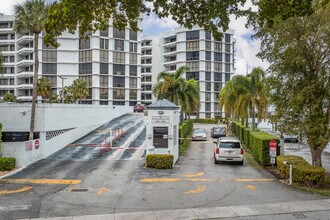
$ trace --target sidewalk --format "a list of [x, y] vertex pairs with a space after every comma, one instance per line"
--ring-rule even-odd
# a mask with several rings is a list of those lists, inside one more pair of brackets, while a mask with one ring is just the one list
[[171, 220], [178, 219], [182, 220], [201, 219], [212, 219], [231, 218], [238, 219], [242, 218], [247, 219], [295, 219], [299, 218], [314, 219], [330, 219], [330, 199], [320, 200], [298, 201], [293, 202], [271, 203], [267, 204], [247, 205], [230, 206], [206, 208], [179, 209], [175, 210], [153, 211], [126, 213], [120, 213], [100, 215], [77, 216], [50, 218], [43, 218], [41, 219], [56, 220], [86, 220], [90, 219], [97, 220]]

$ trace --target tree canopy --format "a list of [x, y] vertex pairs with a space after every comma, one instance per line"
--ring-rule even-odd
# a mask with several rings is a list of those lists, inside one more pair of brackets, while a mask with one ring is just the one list
[[107, 0], [62, 0], [52, 4], [49, 10], [49, 16], [46, 25], [46, 33], [45, 42], [54, 45], [59, 46], [54, 39], [66, 30], [73, 34], [78, 29], [82, 37], [86, 31], [94, 31], [98, 29], [105, 30], [109, 28], [109, 19], [112, 19], [114, 27], [123, 30], [127, 25], [134, 30], [138, 30], [138, 23], [143, 12], [150, 16], [151, 12], [156, 14], [160, 18], [170, 17], [180, 25], [189, 28], [195, 25], [202, 27], [211, 32], [217, 38], [222, 37], [220, 29], [227, 30], [229, 23], [229, 15], [234, 14], [239, 14], [240, 6], [244, 4], [247, 0], [208, 0], [178, 1], [150, 0], [145, 1], [139, 0], [115, 0], [111, 1]]

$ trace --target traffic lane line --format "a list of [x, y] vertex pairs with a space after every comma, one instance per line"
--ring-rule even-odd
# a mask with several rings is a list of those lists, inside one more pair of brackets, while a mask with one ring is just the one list
[[0, 195], [13, 194], [27, 191], [33, 188], [32, 186], [28, 186], [15, 190], [0, 190]]
[[81, 180], [62, 179], [0, 179], [0, 183], [9, 183], [26, 184], [41, 184], [58, 185], [63, 185], [80, 184]]
[[216, 179], [198, 178], [144, 178], [139, 181], [142, 183], [166, 183], [183, 181], [202, 182], [271, 182], [275, 180], [273, 179], [264, 179], [266, 178], [260, 179]]

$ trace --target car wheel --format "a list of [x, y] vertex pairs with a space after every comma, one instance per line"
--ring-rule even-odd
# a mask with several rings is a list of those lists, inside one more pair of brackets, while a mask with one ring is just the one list
[[245, 164], [244, 163], [244, 160], [238, 163], [241, 165]]
[[215, 158], [214, 161], [214, 163], [217, 164], [219, 164], [219, 160], [218, 162]]

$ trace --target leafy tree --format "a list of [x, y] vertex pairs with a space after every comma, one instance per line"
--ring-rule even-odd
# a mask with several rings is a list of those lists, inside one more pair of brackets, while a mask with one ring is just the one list
[[32, 140], [33, 138], [35, 119], [35, 113], [37, 93], [37, 86], [39, 65], [38, 48], [38, 39], [39, 35], [44, 29], [47, 16], [48, 7], [43, 0], [28, 0], [21, 4], [17, 4], [14, 9], [15, 11], [15, 15], [14, 28], [16, 32], [23, 33], [33, 33], [34, 37], [34, 65], [33, 88], [30, 126], [29, 140]]
[[60, 100], [58, 95], [56, 94], [52, 94], [54, 95], [51, 95], [48, 101], [50, 103], [60, 103]]
[[284, 21], [274, 23], [273, 27], [267, 30], [268, 37], [264, 39], [264, 45], [259, 56], [270, 61], [270, 65], [271, 79], [269, 85], [272, 96], [272, 101], [277, 109], [273, 118], [281, 123], [279, 127], [285, 132], [293, 133], [298, 132], [306, 137], [311, 150], [313, 165], [322, 166], [321, 155], [324, 149], [330, 140], [330, 33], [330, 7], [319, 9], [310, 15], [289, 18]]
[[[228, 1], [222, 0], [216, 0], [172, 1], [170, 2], [162, 0], [133, 1], [121, 0], [108, 1], [110, 0], [81, 0], [78, 4], [77, 0], [64, 0], [55, 2], [51, 6], [49, 19], [46, 25], [47, 36], [45, 37], [46, 42], [57, 45], [54, 39], [67, 29], [70, 33], [74, 33], [78, 27], [80, 35], [83, 35], [85, 32], [100, 29], [105, 30], [109, 28], [109, 19], [111, 18], [115, 27], [119, 29], [123, 29], [128, 25], [134, 30], [138, 30], [138, 22], [142, 13], [149, 15], [151, 11], [161, 18], [170, 17], [181, 25], [190, 28], [194, 25], [200, 26], [213, 33], [215, 37], [220, 38], [221, 34], [218, 30], [221, 28], [227, 31], [229, 22], [229, 15], [236, 14], [240, 12], [239, 6], [244, 4], [247, 0], [232, 0]], [[149, 8], [151, 1], [153, 9]]]
[[51, 85], [48, 79], [44, 77], [42, 77], [38, 79], [37, 88], [37, 95], [42, 96], [43, 101], [50, 95], [51, 91]]
[[187, 81], [181, 76], [188, 70], [186, 66], [182, 66], [173, 74], [166, 72], [161, 72], [158, 77], [158, 82], [153, 88], [153, 93], [158, 99], [165, 98], [180, 106], [181, 108], [181, 123], [183, 120], [183, 113], [185, 112], [189, 114], [199, 109], [200, 101], [200, 97], [199, 92], [200, 92], [198, 83], [193, 79]]
[[12, 93], [8, 93], [10, 92], [6, 93], [3, 97], [3, 101], [6, 102], [18, 102], [17, 97]]
[[87, 82], [85, 80], [79, 79], [77, 79], [73, 81], [73, 83], [70, 88], [71, 92], [74, 101], [75, 103], [78, 99], [81, 104], [81, 100], [85, 98], [89, 93], [89, 90], [87, 86]]
[[73, 97], [72, 90], [72, 86], [66, 86], [61, 90], [60, 95], [61, 99], [61, 103], [71, 104], [75, 102], [74, 98]]

